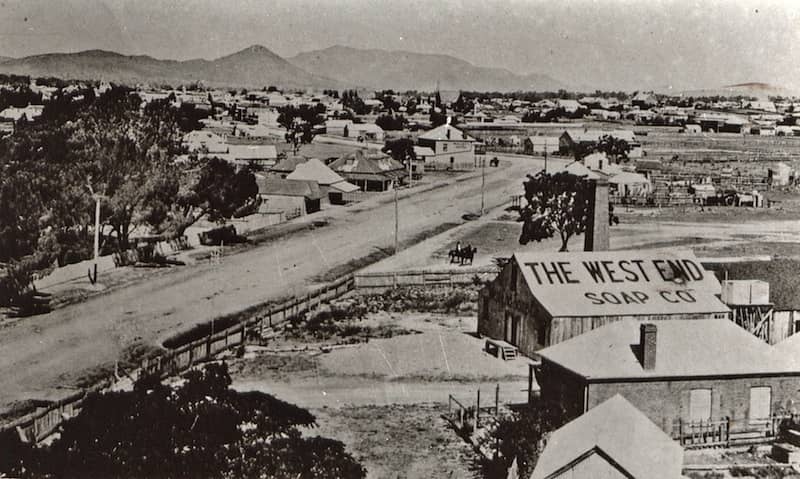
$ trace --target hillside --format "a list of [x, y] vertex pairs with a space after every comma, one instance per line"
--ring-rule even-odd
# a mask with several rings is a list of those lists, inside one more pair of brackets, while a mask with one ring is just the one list
[[263, 46], [251, 46], [239, 52], [213, 60], [193, 60], [181, 61], [156, 59], [148, 56], [129, 56], [101, 50], [92, 50], [74, 53], [57, 53], [32, 56], [0, 62], [0, 72], [34, 76], [54, 76], [69, 79], [105, 80], [129, 83], [152, 82], [180, 83], [200, 81], [213, 86], [236, 86], [259, 87], [272, 85], [290, 88], [334, 88], [343, 86], [337, 81], [311, 74], [293, 65]]
[[799, 93], [783, 87], [761, 82], [748, 82], [731, 85], [727, 85], [719, 88], [695, 90], [682, 92], [685, 96], [739, 96], [754, 97], [760, 99], [766, 99], [771, 96], [794, 96]]
[[463, 60], [448, 55], [424, 54], [402, 51], [369, 50], [338, 46], [325, 49], [301, 53], [287, 60], [305, 70], [318, 75], [338, 79], [346, 83], [357, 84], [374, 88], [389, 88], [397, 90], [433, 90], [438, 83], [441, 89], [448, 90], [505, 91], [526, 90], [555, 90], [566, 87], [561, 83], [545, 75], [519, 75], [504, 69], [480, 67]]

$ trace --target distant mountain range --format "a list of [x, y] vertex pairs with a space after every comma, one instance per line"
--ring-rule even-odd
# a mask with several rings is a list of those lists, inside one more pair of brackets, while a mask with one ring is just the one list
[[564, 84], [546, 75], [520, 75], [505, 69], [481, 67], [450, 55], [416, 53], [405, 51], [392, 51], [369, 49], [359, 49], [341, 46], [335, 46], [320, 50], [301, 53], [287, 60], [311, 73], [367, 87], [400, 90], [412, 90], [433, 91], [437, 85], [443, 90], [502, 91], [528, 90], [551, 91], [566, 88]]
[[566, 86], [545, 75], [519, 75], [504, 69], [481, 67], [451, 56], [398, 51], [366, 50], [337, 46], [322, 50], [303, 53], [289, 59], [283, 58], [263, 46], [251, 46], [239, 52], [213, 60], [201, 59], [182, 61], [156, 59], [146, 55], [130, 56], [102, 50], [92, 50], [73, 53], [51, 53], [15, 59], [0, 58], [0, 73], [11, 73], [36, 77], [53, 76], [68, 79], [102, 80], [126, 83], [186, 83], [200, 81], [209, 86], [260, 87], [272, 85], [288, 88], [343, 88], [358, 87], [383, 89], [432, 91], [438, 85], [443, 90], [509, 91], [520, 90], [556, 90]]
[[81, 79], [102, 80], [126, 83], [187, 83], [199, 81], [211, 86], [239, 86], [260, 87], [273, 85], [291, 88], [324, 87], [336, 88], [346, 86], [335, 80], [315, 75], [293, 65], [267, 48], [260, 46], [252, 46], [233, 54], [209, 61], [201, 59], [182, 61], [154, 59], [148, 56], [129, 56], [101, 50], [93, 50], [74, 53], [55, 53], [32, 56], [0, 62], [0, 72], [34, 76], [53, 76], [68, 79]]

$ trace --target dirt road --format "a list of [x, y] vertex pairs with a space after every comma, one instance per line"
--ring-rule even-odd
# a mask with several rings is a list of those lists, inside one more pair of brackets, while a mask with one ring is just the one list
[[[71, 386], [91, 368], [115, 361], [126, 347], [135, 342], [156, 343], [182, 329], [272, 299], [304, 291], [315, 276], [381, 249], [390, 248], [394, 240], [394, 205], [390, 201], [370, 209], [357, 205], [322, 214], [330, 219], [330, 225], [225, 257], [220, 265], [203, 264], [179, 269], [146, 282], [135, 284], [50, 313], [10, 324], [0, 331], [0, 410], [17, 399], [53, 397], [56, 389]], [[400, 194], [399, 209], [401, 242], [447, 223], [460, 223], [462, 214], [480, 209], [481, 177], [477, 175], [467, 180], [451, 180], [444, 186], [423, 192], [408, 190]], [[492, 208], [508, 201], [510, 195], [520, 193], [523, 175], [541, 168], [538, 160], [513, 158], [509, 166], [502, 168], [486, 168], [485, 205]]]

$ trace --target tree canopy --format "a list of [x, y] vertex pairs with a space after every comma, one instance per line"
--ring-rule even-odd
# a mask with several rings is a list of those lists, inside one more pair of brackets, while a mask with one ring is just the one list
[[131, 247], [130, 239], [134, 231], [144, 234], [171, 232], [184, 233], [188, 212], [195, 221], [199, 214], [209, 214], [214, 222], [229, 218], [243, 207], [251, 206], [258, 193], [251, 172], [238, 173], [217, 163], [202, 167], [177, 163], [175, 159], [180, 150], [180, 125], [191, 127], [197, 119], [195, 112], [177, 109], [166, 99], [144, 104], [138, 95], [129, 88], [114, 86], [95, 98], [92, 88], [59, 91], [45, 106], [41, 118], [20, 126], [10, 135], [0, 139], [0, 265], [4, 270], [0, 277], [0, 305], [13, 305], [28, 296], [25, 291], [34, 272], [87, 259], [92, 255], [95, 197], [101, 202], [101, 250], [124, 250]]
[[277, 121], [287, 131], [285, 135], [286, 142], [293, 145], [294, 153], [296, 154], [301, 144], [308, 144], [313, 140], [314, 134], [313, 128], [317, 125], [324, 123], [325, 120], [323, 116], [325, 109], [324, 105], [318, 104], [313, 107], [305, 104], [300, 106], [288, 105], [278, 109], [279, 115]]
[[565, 172], [550, 174], [542, 171], [534, 175], [528, 175], [524, 185], [524, 197], [527, 203], [519, 210], [523, 226], [519, 241], [523, 246], [531, 241], [539, 241], [553, 237], [557, 232], [561, 240], [561, 252], [567, 251], [568, 241], [573, 235], [583, 233], [587, 228], [590, 212], [590, 204], [592, 191], [589, 183], [585, 178]]
[[485, 461], [483, 465], [484, 476], [488, 478], [506, 478], [508, 469], [516, 458], [518, 467], [518, 477], [530, 477], [543, 450], [542, 446], [548, 434], [562, 425], [565, 417], [563, 408], [559, 405], [537, 399], [510, 416], [505, 416], [501, 418], [496, 428], [492, 430], [491, 435], [498, 447], [498, 454], [491, 459]]
[[286, 478], [364, 478], [365, 470], [346, 450], [341, 442], [321, 437], [309, 437], [300, 430], [316, 426], [315, 417], [308, 411], [261, 392], [240, 392], [230, 388], [231, 380], [225, 363], [207, 365], [204, 369], [190, 371], [179, 386], [171, 387], [152, 377], [144, 378], [135, 384], [132, 391], [108, 392], [87, 397], [78, 416], [64, 424], [60, 436], [50, 446], [34, 447], [21, 443], [15, 432], [0, 436], [0, 450], [14, 454], [0, 459], [0, 472], [24, 478], [147, 477], [170, 478], [255, 477]]

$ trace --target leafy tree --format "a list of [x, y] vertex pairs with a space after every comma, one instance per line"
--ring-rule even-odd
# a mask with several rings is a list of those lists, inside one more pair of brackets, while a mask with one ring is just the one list
[[414, 149], [414, 142], [411, 138], [405, 137], [386, 141], [382, 151], [389, 154], [397, 161], [407, 166], [408, 168], [409, 162], [416, 161], [417, 158]]
[[388, 131], [395, 130], [402, 130], [406, 123], [406, 119], [401, 115], [392, 115], [384, 114], [377, 117], [374, 123], [379, 126], [384, 130]]
[[345, 90], [342, 95], [342, 105], [346, 108], [350, 109], [357, 115], [363, 115], [369, 113], [369, 109], [364, 102], [359, 96], [356, 90]]
[[523, 225], [519, 242], [524, 245], [531, 241], [538, 241], [552, 237], [558, 232], [561, 240], [561, 252], [567, 251], [568, 241], [573, 235], [583, 233], [586, 229], [588, 222], [591, 193], [589, 182], [584, 178], [564, 172], [550, 174], [542, 171], [534, 175], [528, 175], [524, 185], [526, 205], [519, 211]]
[[543, 449], [543, 445], [549, 433], [563, 425], [564, 411], [560, 405], [554, 404], [538, 399], [512, 415], [501, 418], [496, 428], [492, 431], [491, 435], [498, 447], [498, 453], [496, 457], [486, 460], [483, 465], [484, 477], [506, 479], [508, 469], [516, 458], [519, 469], [519, 477], [529, 477], [532, 473]]
[[318, 104], [313, 107], [304, 104], [299, 106], [289, 105], [279, 108], [278, 124], [287, 130], [285, 136], [286, 142], [293, 145], [294, 154], [296, 155], [301, 145], [311, 143], [314, 136], [313, 126], [321, 124], [325, 121], [323, 115], [325, 111], [324, 105]]
[[603, 135], [597, 144], [596, 149], [598, 151], [603, 152], [616, 163], [619, 163], [628, 161], [628, 155], [631, 151], [631, 147], [626, 140], [609, 135]]
[[430, 121], [433, 128], [443, 125], [447, 122], [447, 117], [446, 113], [437, 112], [432, 108], [430, 115]]
[[204, 161], [202, 165], [193, 172], [187, 172], [165, 228], [171, 235], [182, 236], [187, 228], [206, 215], [209, 221], [221, 222], [234, 216], [242, 209], [258, 206], [258, 187], [253, 173], [247, 168], [236, 171], [233, 165], [222, 159], [214, 157]]
[[178, 193], [178, 170], [171, 160], [177, 149], [178, 141], [175, 112], [167, 101], [149, 103], [142, 113], [139, 108], [140, 100], [138, 96], [129, 94], [129, 89], [113, 88], [97, 99], [91, 110], [71, 124], [70, 147], [86, 180], [94, 191], [102, 195], [102, 216], [116, 237], [119, 250], [128, 249], [131, 230], [138, 225], [152, 225], [154, 220], [159, 217], [163, 219], [170, 199]]
[[229, 477], [320, 478], [329, 477], [364, 478], [365, 470], [344, 448], [340, 442], [318, 437], [304, 437], [297, 427], [314, 427], [316, 423], [313, 415], [308, 411], [260, 392], [240, 392], [230, 389], [231, 380], [225, 364], [209, 364], [202, 370], [189, 371], [182, 385], [172, 388], [151, 377], [137, 381], [132, 391], [111, 392], [89, 396], [83, 404], [81, 413], [63, 426], [60, 437], [52, 445], [41, 448], [28, 447], [8, 436], [0, 438], [0, 444], [15, 452], [16, 457], [0, 462], [1, 471], [24, 477], [69, 478], [90, 477], [155, 477], [164, 478]]

